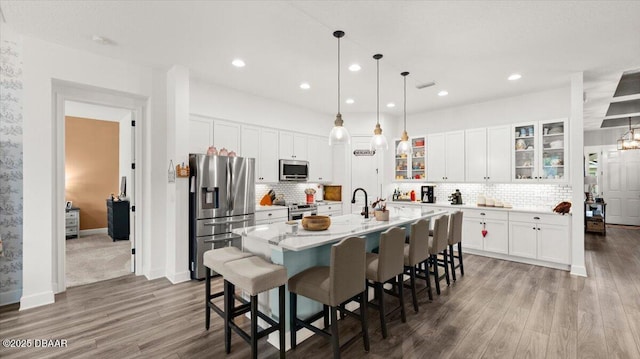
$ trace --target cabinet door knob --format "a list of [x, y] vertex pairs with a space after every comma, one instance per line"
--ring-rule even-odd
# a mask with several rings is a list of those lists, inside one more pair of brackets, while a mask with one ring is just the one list
[[536, 217], [538, 216], [534, 217], [535, 220], [539, 220], [540, 218], [541, 217]]
[[268, 216], [272, 216], [272, 213], [268, 213]]
[[536, 230], [536, 228], [534, 227], [531, 229]]
[[537, 228], [538, 232], [540, 229], [541, 228]]

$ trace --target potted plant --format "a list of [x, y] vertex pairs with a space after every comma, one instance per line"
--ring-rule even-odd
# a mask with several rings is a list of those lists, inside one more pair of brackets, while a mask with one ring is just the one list
[[389, 219], [389, 212], [386, 208], [386, 199], [382, 199], [378, 198], [372, 204], [372, 206], [376, 220], [381, 221], [388, 221]]

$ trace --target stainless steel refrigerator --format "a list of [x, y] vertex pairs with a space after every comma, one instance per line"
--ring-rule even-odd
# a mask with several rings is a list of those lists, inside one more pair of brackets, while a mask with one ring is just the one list
[[241, 237], [232, 233], [231, 230], [255, 225], [255, 179], [254, 175], [255, 159], [250, 158], [219, 156], [209, 156], [202, 154], [189, 154], [190, 173], [189, 214], [189, 246], [191, 279], [204, 279], [206, 272], [203, 263], [203, 255], [207, 250], [229, 246], [241, 247]]

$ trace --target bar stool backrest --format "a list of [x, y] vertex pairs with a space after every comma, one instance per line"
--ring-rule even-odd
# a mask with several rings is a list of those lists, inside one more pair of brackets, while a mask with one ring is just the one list
[[427, 259], [429, 255], [428, 241], [429, 233], [429, 219], [421, 219], [411, 225], [409, 248], [409, 264], [413, 266]]
[[450, 220], [448, 240], [448, 244], [451, 245], [456, 244], [461, 242], [462, 232], [463, 211], [456, 211], [450, 215]]
[[330, 272], [330, 290], [329, 297], [331, 303], [326, 303], [335, 307], [365, 290], [366, 276], [365, 243], [365, 239], [361, 237], [349, 237], [336, 244], [331, 247]]
[[405, 230], [398, 227], [392, 227], [381, 234], [379, 247], [378, 262], [378, 277], [380, 282], [384, 282], [404, 272], [404, 247], [406, 234]]
[[430, 248], [430, 253], [435, 254], [439, 253], [447, 249], [448, 243], [448, 229], [449, 215], [443, 215], [435, 220], [434, 229], [434, 234], [433, 239], [432, 248]]

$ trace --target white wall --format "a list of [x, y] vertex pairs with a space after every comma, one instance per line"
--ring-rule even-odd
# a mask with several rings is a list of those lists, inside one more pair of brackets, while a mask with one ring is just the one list
[[628, 127], [619, 127], [617, 128], [610, 128], [597, 130], [587, 131], [584, 132], [584, 146], [598, 146], [617, 145], [617, 141], [627, 130], [628, 132]]
[[[151, 69], [73, 49], [25, 36], [23, 41], [24, 101], [24, 191], [23, 294], [21, 300], [21, 310], [53, 302], [53, 275], [52, 271], [54, 234], [52, 230], [54, 214], [54, 162], [50, 153], [54, 152], [55, 131], [52, 113], [52, 80], [55, 79], [149, 97], [151, 97], [153, 85]], [[149, 218], [145, 222], [147, 227], [143, 229], [143, 242], [147, 240], [146, 247], [151, 248], [156, 239], [149, 236], [149, 228], [153, 228], [153, 220]], [[153, 193], [156, 189], [152, 183], [147, 182], [143, 185]], [[148, 271], [154, 266], [152, 257], [144, 265]], [[150, 111], [144, 121], [154, 118], [154, 112]], [[149, 178], [149, 174], [142, 173], [143, 177]], [[60, 205], [60, 217], [64, 212]], [[153, 152], [155, 146], [146, 150]], [[148, 123], [149, 127], [154, 128], [153, 123]], [[158, 222], [162, 223], [163, 219], [159, 217]], [[150, 209], [154, 203], [148, 203]], [[152, 201], [154, 196], [147, 196]]]

